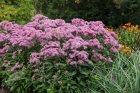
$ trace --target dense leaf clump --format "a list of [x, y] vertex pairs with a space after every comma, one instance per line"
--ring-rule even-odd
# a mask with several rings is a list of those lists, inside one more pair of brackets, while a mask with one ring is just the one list
[[[62, 18], [68, 21], [75, 17], [76, 18], [82, 18], [88, 20], [100, 20], [107, 25], [115, 26], [116, 27], [122, 24], [124, 24], [128, 22], [130, 22], [134, 24], [140, 24], [140, 20], [139, 22], [140, 16], [140, 1], [138, 0], [56, 0], [42, 0], [42, 2], [38, 2], [37, 4], [38, 8], [35, 10], [40, 11], [41, 11], [50, 18]], [[38, 1], [40, 0], [36, 0]]]
[[0, 0], [0, 21], [6, 20], [18, 22], [17, 23], [23, 24], [29, 21], [34, 14], [35, 12], [34, 3], [33, 5], [33, 0]]

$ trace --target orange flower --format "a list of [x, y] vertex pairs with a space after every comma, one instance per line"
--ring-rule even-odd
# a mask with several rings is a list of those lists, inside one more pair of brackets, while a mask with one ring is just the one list
[[122, 27], [122, 28], [129, 32], [133, 32], [136, 33], [140, 32], [139, 26], [137, 25], [132, 25], [130, 22], [126, 24], [120, 27]]
[[113, 27], [109, 27], [107, 28], [108, 32], [113, 32]]
[[129, 21], [126, 25], [125, 23], [126, 26], [130, 26], [131, 24]]
[[131, 48], [124, 45], [122, 45], [122, 47], [118, 50], [122, 53], [129, 54], [133, 51], [132, 50]]
[[122, 28], [126, 29], [127, 27], [126, 26], [122, 26]]

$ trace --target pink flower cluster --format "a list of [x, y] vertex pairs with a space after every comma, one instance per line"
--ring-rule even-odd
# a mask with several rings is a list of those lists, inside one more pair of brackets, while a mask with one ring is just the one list
[[12, 72], [13, 72], [22, 67], [24, 65], [18, 62], [9, 70], [7, 71]]
[[4, 46], [4, 47], [0, 49], [0, 58], [1, 58], [8, 52], [9, 48], [9, 46], [8, 45]]
[[[35, 15], [37, 16], [33, 17], [32, 21], [24, 25], [20, 25], [10, 22], [6, 21], [0, 22], [0, 28], [6, 31], [2, 33], [0, 33], [0, 45], [2, 45], [2, 47], [0, 50], [0, 58], [2, 58], [9, 50], [9, 46], [12, 47], [22, 49], [31, 49], [35, 47], [36, 46], [38, 46], [39, 50], [37, 49], [33, 49], [34, 51], [29, 55], [31, 59], [28, 59], [29, 63], [32, 64], [36, 65], [40, 64], [41, 60], [46, 60], [50, 58], [56, 57], [61, 57], [65, 59], [67, 63], [67, 64], [74, 65], [79, 65], [83, 64], [90, 63], [90, 64], [95, 61], [95, 59], [99, 61], [103, 61], [112, 62], [111, 55], [117, 53], [120, 46], [117, 41], [117, 35], [113, 32], [108, 32], [101, 21], [91, 21], [89, 22], [82, 19], [77, 19], [79, 18], [72, 19], [72, 23], [67, 23], [63, 20], [61, 19], [57, 19], [53, 20], [46, 17], [42, 15]], [[110, 55], [110, 56], [106, 55], [104, 51], [109, 51]]]

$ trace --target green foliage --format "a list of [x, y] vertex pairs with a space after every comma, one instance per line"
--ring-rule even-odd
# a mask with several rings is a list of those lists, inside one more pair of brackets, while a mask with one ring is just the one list
[[[135, 24], [139, 24], [140, 22], [139, 20], [140, 16], [140, 1], [138, 0], [42, 0], [40, 3], [36, 2], [36, 6], [39, 7], [35, 9], [39, 12], [37, 13], [43, 13], [50, 18], [62, 18], [68, 21], [70, 21], [70, 19], [78, 17], [78, 18], [82, 18], [88, 20], [101, 20], [107, 25], [117, 26], [121, 24], [128, 23], [126, 22], [131, 22]], [[39, 0], [35, 0], [37, 1]]]
[[[6, 54], [4, 58], [0, 61], [0, 72], [1, 78], [0, 76], [1, 81], [0, 83], [5, 87], [16, 93], [98, 93], [95, 91], [99, 91], [101, 89], [97, 86], [97, 82], [100, 80], [99, 73], [104, 73], [102, 74], [106, 75], [106, 73], [110, 68], [112, 64], [113, 63], [107, 64], [109, 63], [96, 63], [88, 65], [87, 64], [79, 66], [72, 66], [68, 65], [65, 61], [65, 58], [57, 57], [59, 58], [51, 58], [47, 60], [42, 60], [41, 64], [37, 67], [34, 67], [28, 63], [23, 66], [15, 71], [14, 72], [10, 72], [9, 69], [11, 69], [17, 62], [21, 62], [27, 59], [26, 58], [24, 55], [25, 52], [23, 51], [20, 55], [19, 53], [15, 59], [12, 59], [12, 53], [10, 53]], [[3, 66], [3, 62], [4, 63], [7, 61], [5, 60], [10, 60], [12, 63], [6, 67]], [[30, 51], [32, 51], [26, 49], [27, 55], [28, 56], [30, 55]], [[34, 47], [33, 50], [38, 49]], [[12, 47], [10, 51], [14, 50], [12, 49]]]
[[19, 23], [24, 23], [28, 21], [35, 12], [38, 13], [44, 14], [50, 18], [62, 18], [66, 20], [66, 21], [70, 21], [73, 18], [82, 18], [88, 20], [100, 20], [104, 22], [107, 25], [117, 26], [125, 23], [130, 22], [134, 24], [140, 24], [140, 20], [139, 22], [140, 16], [140, 1], [138, 0], [1, 0], [0, 5], [0, 21], [5, 20], [15, 21]]
[[122, 38], [121, 40], [120, 38], [120, 43], [124, 45], [126, 45], [130, 47], [135, 50], [140, 49], [139, 46], [140, 43], [139, 42], [140, 38], [139, 40], [140, 34], [140, 33], [136, 33], [132, 32], [133, 33], [127, 32], [123, 29], [118, 30], [121, 31], [120, 34], [120, 35]]
[[30, 20], [30, 19], [34, 14], [35, 10], [34, 8], [33, 1], [31, 0], [1, 0], [0, 3], [0, 21], [6, 20], [13, 21], [20, 23], [22, 23], [22, 24]]
[[[57, 93], [86, 93], [95, 93], [93, 92], [98, 91], [99, 87], [97, 86], [96, 85], [97, 81], [101, 80], [100, 79], [100, 78], [97, 74], [102, 72], [102, 73], [108, 70], [110, 67], [104, 69], [105, 64], [94, 64], [89, 67], [88, 65], [83, 65], [79, 67], [77, 66], [78, 67], [69, 66], [65, 63], [63, 58], [56, 58], [56, 61], [59, 63], [52, 62], [53, 58], [52, 59], [46, 60], [44, 60], [38, 68], [35, 68], [29, 65], [27, 65], [16, 71], [17, 72], [11, 73], [7, 72], [6, 69], [0, 72], [1, 75], [3, 76], [2, 83], [5, 87], [7, 87], [12, 91], [16, 93]], [[0, 69], [4, 69], [3, 67], [0, 67]], [[10, 68], [10, 66], [6, 67], [9, 68]], [[22, 58], [19, 59], [23, 59], [23, 56]], [[2, 66], [2, 64], [0, 65]]]
[[[75, 17], [82, 18], [88, 20], [100, 20], [98, 19], [106, 21], [108, 21], [102, 16], [105, 15], [109, 12], [108, 8], [113, 8], [113, 4], [109, 4], [111, 3], [111, 0], [107, 0], [109, 1], [107, 3], [103, 3], [107, 1], [105, 0], [101, 0], [103, 1], [97, 0], [69, 0], [48, 0], [47, 2], [43, 4], [43, 13], [44, 13], [48, 16], [52, 18], [62, 18], [67, 20], [68, 21], [73, 18]], [[103, 11], [104, 7], [106, 7], [105, 11], [104, 9]], [[107, 6], [110, 5], [112, 6]]]
[[140, 59], [140, 52], [136, 52], [132, 53], [129, 57], [122, 54], [120, 54], [118, 58], [115, 62], [112, 69], [110, 70], [108, 74], [104, 76], [101, 74], [100, 73], [101, 79], [97, 84], [99, 84], [101, 89], [102, 89], [103, 93], [140, 93], [140, 88], [139, 90], [140, 84], [140, 69], [139, 65]]
[[130, 22], [134, 24], [140, 24], [140, 20], [139, 22], [140, 16], [140, 11], [139, 13], [140, 9], [140, 1], [138, 0], [114, 0], [117, 6], [117, 7], [119, 10], [120, 11], [118, 15], [120, 15], [122, 16], [118, 17], [118, 19], [121, 18], [120, 23], [124, 24], [125, 23]]

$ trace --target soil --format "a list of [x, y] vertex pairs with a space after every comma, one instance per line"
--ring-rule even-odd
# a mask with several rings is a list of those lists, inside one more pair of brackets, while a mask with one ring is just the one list
[[0, 89], [0, 93], [11, 93], [11, 92], [5, 89]]

